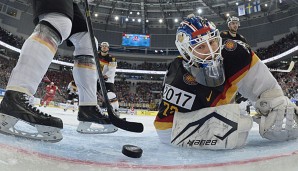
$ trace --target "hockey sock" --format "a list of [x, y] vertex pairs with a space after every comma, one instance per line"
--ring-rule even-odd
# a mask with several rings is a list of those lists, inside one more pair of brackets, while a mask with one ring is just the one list
[[7, 90], [13, 90], [25, 93], [31, 95], [35, 94], [39, 84], [47, 70], [57, 50], [59, 44], [70, 34], [71, 28], [71, 20], [67, 17], [61, 14], [55, 13], [51, 13], [40, 16], [40, 22], [35, 28], [35, 29], [31, 35], [25, 42], [23, 45], [18, 62], [11, 74], [11, 76], [7, 85]]
[[92, 106], [97, 105], [96, 85], [97, 83], [97, 71], [96, 69], [94, 60], [92, 56], [75, 56], [73, 71], [73, 76], [75, 81], [78, 88], [79, 96], [79, 102], [80, 106]]
[[7, 86], [7, 90], [13, 90], [21, 92], [32, 95], [35, 93], [39, 84], [47, 70], [57, 50], [58, 42], [56, 38], [52, 33], [52, 35], [48, 34], [50, 28], [44, 25], [39, 24], [36, 28], [33, 33], [25, 42], [22, 48], [20, 56], [18, 62], [16, 66], [13, 70]]
[[79, 96], [79, 105], [82, 106], [92, 106], [97, 105], [97, 97], [96, 93], [97, 79], [97, 73], [91, 42], [89, 34], [86, 32], [82, 32], [72, 35], [69, 39], [73, 44], [75, 47], [74, 55], [74, 59], [73, 76], [75, 81], [78, 88]]

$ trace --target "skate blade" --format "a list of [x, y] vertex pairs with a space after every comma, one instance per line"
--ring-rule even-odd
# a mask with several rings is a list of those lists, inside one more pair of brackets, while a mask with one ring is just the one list
[[97, 126], [102, 126], [100, 127], [92, 127], [90, 126], [95, 123], [90, 122], [86, 122], [80, 121], [78, 126], [77, 128], [77, 132], [85, 134], [104, 134], [113, 133], [117, 131], [118, 129], [118, 128], [111, 124], [106, 125], [98, 124], [94, 124]]
[[[32, 140], [49, 142], [53, 143], [61, 141], [63, 138], [62, 134], [60, 133], [60, 129], [58, 128], [41, 125], [34, 124], [23, 121], [11, 116], [4, 114], [1, 113], [0, 118], [0, 133], [4, 134], [27, 139]], [[16, 128], [15, 125], [20, 121], [26, 123], [26, 126], [30, 126], [30, 128], [34, 128], [37, 130], [34, 132], [27, 132]]]

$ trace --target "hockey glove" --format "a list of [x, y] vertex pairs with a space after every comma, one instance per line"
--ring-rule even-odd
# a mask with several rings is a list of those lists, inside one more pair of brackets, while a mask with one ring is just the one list
[[270, 140], [279, 141], [284, 141], [298, 138], [298, 110], [297, 106], [288, 99], [283, 93], [281, 89], [271, 89], [273, 90], [268, 90], [261, 94], [260, 99], [256, 101], [255, 107], [258, 114], [253, 117], [254, 121], [259, 124], [259, 132], [262, 137]]

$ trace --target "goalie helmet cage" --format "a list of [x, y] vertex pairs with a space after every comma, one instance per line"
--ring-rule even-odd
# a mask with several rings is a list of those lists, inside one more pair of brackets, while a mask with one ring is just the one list
[[91, 20], [91, 15], [88, 3], [88, 0], [84, 0], [84, 7], [85, 13], [88, 29], [90, 35], [92, 47], [95, 59], [98, 76], [102, 94], [105, 102], [107, 106], [107, 109], [108, 115], [112, 124], [119, 128], [129, 131], [134, 132], [139, 132], [137, 133], [143, 132], [143, 130], [144, 128], [142, 123], [132, 122], [127, 121], [122, 119], [117, 116], [110, 103], [107, 95], [107, 91], [105, 85], [102, 72], [100, 68], [99, 59], [95, 42], [94, 34], [92, 25]]

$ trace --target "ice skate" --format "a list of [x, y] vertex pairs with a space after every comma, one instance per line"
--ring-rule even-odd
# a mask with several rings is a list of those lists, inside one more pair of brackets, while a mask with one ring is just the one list
[[[99, 134], [112, 133], [117, 131], [118, 129], [113, 125], [111, 123], [108, 117], [109, 116], [104, 115], [97, 106], [80, 106], [79, 108], [78, 115], [78, 119], [80, 122], [78, 126], [77, 131], [81, 133], [92, 134]], [[91, 129], [91, 125], [93, 126]]]
[[[63, 123], [61, 119], [52, 116], [47, 114], [40, 111], [36, 108], [29, 104], [29, 96], [23, 93], [15, 91], [7, 90], [0, 106], [0, 133], [31, 139], [36, 140], [53, 142], [57, 142], [62, 140], [62, 135], [60, 131], [63, 127]], [[28, 128], [23, 129], [23, 125], [20, 130], [16, 125], [20, 120], [28, 124]]]

